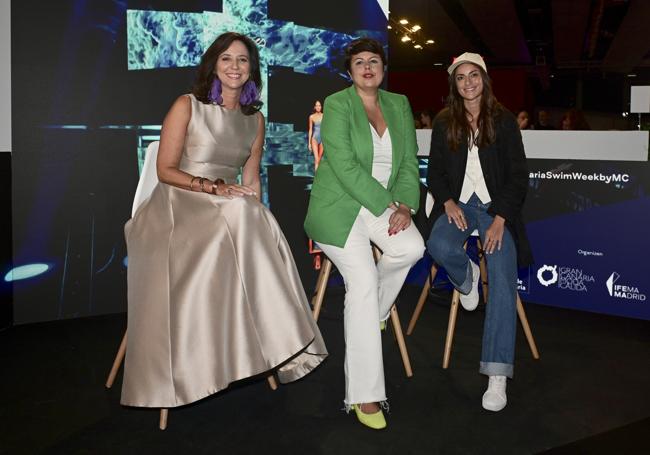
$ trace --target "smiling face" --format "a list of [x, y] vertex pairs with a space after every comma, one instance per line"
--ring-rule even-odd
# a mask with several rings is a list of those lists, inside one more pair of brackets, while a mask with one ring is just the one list
[[456, 68], [454, 74], [454, 79], [458, 93], [466, 101], [479, 101], [483, 91], [483, 81], [479, 67], [471, 63], [463, 63]]
[[242, 41], [235, 40], [224, 52], [219, 55], [215, 67], [215, 72], [222, 84], [222, 88], [228, 88], [234, 90], [240, 89], [248, 80], [250, 76], [251, 66], [249, 53], [247, 48]]
[[361, 89], [376, 89], [381, 85], [384, 75], [384, 69], [382, 60], [379, 54], [366, 51], [352, 55], [350, 62], [350, 69], [349, 73], [355, 86]]

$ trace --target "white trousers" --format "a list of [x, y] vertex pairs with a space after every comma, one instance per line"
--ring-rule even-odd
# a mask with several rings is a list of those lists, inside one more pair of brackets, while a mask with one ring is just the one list
[[[381, 337], [379, 322], [389, 318], [391, 308], [400, 290], [411, 267], [422, 257], [425, 248], [422, 237], [413, 224], [403, 231], [393, 236], [388, 235], [389, 218], [394, 210], [388, 209], [377, 218], [366, 209], [362, 207], [343, 248], [321, 243], [317, 243], [343, 276], [346, 289], [344, 312], [344, 332], [346, 347], [344, 366], [345, 370], [346, 386], [345, 404], [349, 406], [354, 404], [386, 401], [383, 365]], [[379, 262], [375, 264], [370, 241], [382, 250], [383, 254]]]

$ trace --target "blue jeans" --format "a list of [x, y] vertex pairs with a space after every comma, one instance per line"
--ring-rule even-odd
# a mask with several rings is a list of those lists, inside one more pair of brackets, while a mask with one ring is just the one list
[[[484, 327], [481, 359], [479, 372], [486, 375], [503, 375], [512, 378], [514, 359], [516, 328], [517, 264], [516, 246], [508, 229], [504, 229], [501, 249], [485, 255], [487, 264], [489, 286]], [[461, 231], [453, 222], [449, 223], [446, 214], [441, 215], [434, 225], [427, 243], [427, 250], [437, 263], [446, 269], [450, 279], [459, 292], [466, 294], [472, 289], [472, 270], [463, 245], [472, 232], [477, 228], [481, 239], [485, 240], [485, 233], [495, 218], [486, 212], [490, 204], [483, 204], [474, 193], [467, 203], [458, 202], [459, 207], [463, 210], [468, 227], [466, 231]]]

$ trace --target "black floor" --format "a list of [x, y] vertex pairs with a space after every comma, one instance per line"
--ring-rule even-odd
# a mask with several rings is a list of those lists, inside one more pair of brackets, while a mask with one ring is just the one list
[[[353, 415], [342, 413], [343, 379], [342, 290], [330, 289], [319, 324], [331, 354], [328, 360], [307, 378], [271, 391], [264, 379], [248, 380], [199, 403], [170, 411], [168, 430], [157, 430], [157, 411], [120, 407], [121, 373], [112, 391], [102, 387], [125, 327], [125, 315], [119, 315], [16, 327], [0, 333], [0, 453], [112, 454], [116, 453], [307, 454], [332, 454], [541, 453], [650, 453], [650, 322], [610, 317], [534, 305], [526, 307], [542, 358], [533, 360], [521, 330], [518, 335], [515, 379], [508, 383], [508, 406], [498, 414], [482, 410], [480, 403], [487, 379], [477, 374], [483, 314], [460, 311], [450, 369], [442, 370], [441, 364], [448, 309], [443, 305], [448, 296], [429, 301], [413, 335], [406, 338], [415, 376], [406, 379], [392, 331], [383, 335], [387, 389], [391, 407], [388, 429], [379, 433], [360, 426]], [[406, 287], [399, 302], [402, 325], [406, 327], [420, 289]]]

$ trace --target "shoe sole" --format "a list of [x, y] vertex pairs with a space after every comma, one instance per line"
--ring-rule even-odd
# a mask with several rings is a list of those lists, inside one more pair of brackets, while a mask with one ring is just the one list
[[506, 407], [507, 403], [507, 402], [502, 405], [503, 406], [497, 407], [492, 407], [483, 403], [482, 406], [485, 410], [493, 412], [498, 412], [502, 410]]

